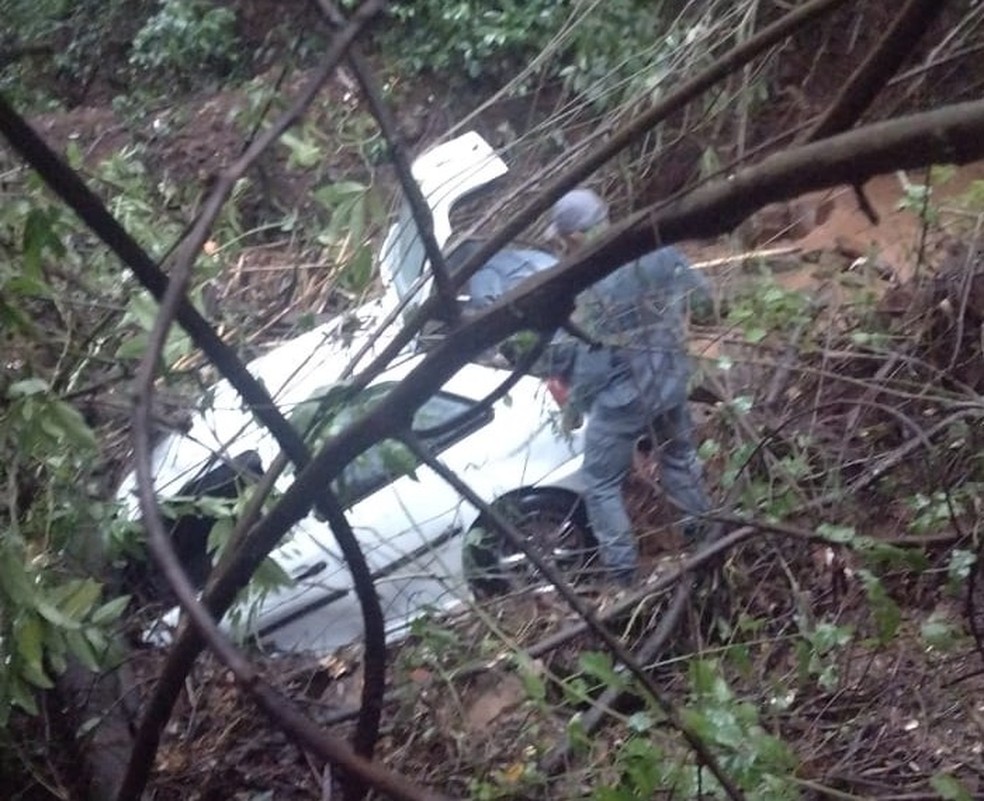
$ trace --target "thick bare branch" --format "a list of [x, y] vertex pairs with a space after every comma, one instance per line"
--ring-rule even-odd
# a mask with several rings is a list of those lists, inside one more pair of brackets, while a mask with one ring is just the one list
[[888, 29], [865, 60], [856, 69], [823, 115], [804, 137], [804, 141], [811, 142], [843, 131], [853, 126], [906, 59], [912, 52], [914, 46], [946, 6], [945, 0], [908, 0]]
[[[362, 606], [366, 636], [366, 674], [375, 678], [364, 685], [363, 710], [355, 736], [362, 752], [369, 756], [377, 735], [382, 706], [381, 697], [385, 674], [385, 637], [383, 616], [364, 556], [351, 529], [345, 529], [335, 534], [352, 573], [357, 596]], [[160, 736], [186, 674], [203, 646], [203, 639], [197, 635], [183, 651], [176, 648], [171, 654], [142, 720], [119, 796], [121, 800], [138, 797], [146, 782]], [[183, 287], [201, 244], [236, 179], [275, 137], [264, 135], [255, 142], [220, 181], [193, 229], [176, 253], [176, 272], [174, 284], [157, 297], [166, 297], [175, 284], [179, 287], [173, 301], [180, 322], [183, 312], [207, 342], [228, 349], [184, 298]], [[300, 467], [310, 459], [302, 438], [279, 413], [269, 397], [230, 350], [217, 364], [269, 428], [289, 456]], [[292, 106], [271, 129], [279, 135], [313, 98], [324, 79], [337, 65], [362, 29], [381, 7], [381, 0], [367, 0], [353, 16], [353, 21], [337, 36], [316, 75]], [[132, 268], [144, 266], [145, 277], [166, 282], [165, 278], [139, 247], [124, 232], [96, 198], [83, 196], [82, 208], [73, 206], [85, 220], [84, 211], [108, 226], [102, 230], [121, 239], [132, 262], [116, 250]], [[319, 505], [326, 517], [345, 518], [330, 492], [320, 498]], [[77, 176], [69, 170], [62, 186], [80, 186], [88, 192]], [[218, 618], [224, 613], [224, 609], [212, 612]], [[240, 373], [240, 384], [234, 378]]]
[[[824, 16], [843, 4], [843, 0], [813, 0], [791, 12], [726, 53], [706, 69], [688, 80], [617, 130], [593, 151], [546, 183], [531, 201], [522, 207], [473, 254], [465, 262], [456, 274], [455, 281], [459, 283], [466, 280], [502, 247], [526, 228], [530, 222], [544, 214], [559, 197], [592, 174], [612, 158], [647, 135], [655, 126], [746, 64], [796, 31]], [[540, 174], [550, 175], [557, 165], [549, 165]]]
[[[564, 169], [560, 158], [547, 166], [531, 179], [524, 188], [535, 186], [543, 176], [557, 174], [537, 194], [535, 198], [513, 214], [485, 243], [462, 264], [453, 277], [454, 286], [461, 286], [490, 258], [550, 208], [553, 202], [623, 150], [641, 140], [659, 123], [694, 100], [715, 84], [793, 33], [829, 13], [846, 0], [811, 0], [728, 52], [706, 69], [694, 76], [615, 132], [575, 165]], [[440, 315], [440, 298], [432, 297], [423, 302], [419, 309], [359, 377], [359, 382], [368, 382], [396, 357], [425, 322]], [[501, 213], [501, 205], [492, 208], [482, 219], [479, 225], [486, 223]]]
[[465, 322], [452, 340], [441, 343], [375, 407], [329, 441], [250, 536], [253, 545], [232, 557], [239, 567], [213, 583], [205, 597], [213, 609], [225, 609], [239, 589], [236, 576], [248, 575], [287, 529], [304, 517], [320, 490], [337, 475], [341, 467], [376, 442], [407, 430], [416, 408], [463, 365], [490, 346], [523, 328], [550, 332], [567, 317], [576, 295], [615, 268], [658, 246], [686, 238], [722, 234], [763, 205], [805, 192], [889, 171], [939, 161], [963, 163], [984, 156], [984, 100], [876, 124], [773, 156], [729, 179], [710, 185], [658, 210], [652, 207], [636, 214], [576, 257], [529, 279], [497, 303]]

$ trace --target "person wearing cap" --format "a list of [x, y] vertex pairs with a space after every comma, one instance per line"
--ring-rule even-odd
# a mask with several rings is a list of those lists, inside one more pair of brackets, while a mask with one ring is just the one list
[[[584, 464], [586, 508], [606, 567], [619, 584], [630, 585], [638, 570], [638, 553], [621, 486], [632, 466], [638, 441], [647, 436], [658, 454], [662, 485], [669, 499], [683, 512], [682, 531], [689, 545], [701, 537], [701, 517], [710, 507], [703, 483], [687, 401], [690, 364], [686, 349], [685, 328], [688, 304], [710, 304], [707, 282], [678, 249], [667, 246], [620, 267], [579, 295], [573, 319], [591, 344], [569, 338], [551, 347], [549, 373], [570, 387], [566, 420], [586, 413]], [[579, 187], [560, 198], [554, 206], [547, 235], [560, 241], [565, 253], [576, 249], [608, 224], [608, 205], [593, 191]]]

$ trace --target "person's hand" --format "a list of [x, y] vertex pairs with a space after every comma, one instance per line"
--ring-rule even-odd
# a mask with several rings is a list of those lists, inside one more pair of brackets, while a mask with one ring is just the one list
[[547, 378], [547, 388], [554, 400], [562, 409], [568, 405], [569, 393], [569, 386], [564, 380], [555, 376]]
[[561, 424], [561, 429], [565, 434], [569, 434], [573, 431], [578, 429], [583, 425], [584, 419], [582, 414], [572, 404], [568, 403], [562, 407]]

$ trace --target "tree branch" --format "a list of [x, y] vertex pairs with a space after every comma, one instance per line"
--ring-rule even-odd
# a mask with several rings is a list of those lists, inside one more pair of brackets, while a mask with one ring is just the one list
[[497, 510], [483, 500], [466, 482], [434, 456], [420, 440], [411, 434], [401, 437], [408, 448], [424, 463], [478, 510], [516, 548], [521, 551], [553, 585], [559, 593], [606, 645], [618, 661], [628, 669], [655, 701], [671, 725], [681, 733], [704, 766], [713, 774], [733, 801], [743, 801], [744, 794], [724, 771], [711, 751], [697, 733], [679, 717], [675, 709], [640, 663], [605, 625], [599, 621], [590, 607], [567, 583], [557, 568], [545, 559], [528, 541], [520, 531]]
[[852, 127], [911, 53], [914, 46], [946, 6], [946, 0], [908, 0], [905, 6], [899, 11], [893, 23], [877, 43], [869, 55], [856, 69], [823, 115], [804, 137], [804, 141], [812, 142], [843, 131]]
[[[433, 217], [429, 206], [413, 174], [396, 119], [383, 98], [369, 66], [362, 54], [361, 49], [357, 44], [350, 48], [348, 59], [372, 114], [378, 123], [389, 148], [391, 159], [408, 203], [432, 271], [438, 296], [442, 300], [440, 317], [453, 324], [458, 318], [458, 305], [455, 293], [440, 246], [434, 236]], [[331, 24], [340, 28], [345, 22], [344, 17], [331, 0], [316, 0], [318, 6]]]
[[[682, 108], [738, 69], [788, 36], [843, 4], [845, 0], [813, 0], [791, 12], [734, 48], [704, 70], [688, 80], [616, 131], [593, 151], [543, 186], [533, 199], [519, 210], [500, 228], [456, 272], [455, 281], [459, 284], [465, 281], [493, 255], [528, 226], [530, 222], [548, 211], [553, 203], [566, 192], [591, 175], [613, 157], [644, 137], [660, 122]], [[560, 166], [555, 163], [541, 170], [541, 174], [549, 174]]]
[[[732, 179], [719, 181], [661, 208], [650, 207], [629, 218], [578, 255], [528, 279], [490, 307], [467, 319], [452, 339], [440, 342], [384, 399], [327, 442], [251, 535], [253, 547], [236, 554], [232, 560], [243, 563], [241, 573], [255, 568], [255, 560], [273, 548], [281, 533], [301, 520], [324, 485], [334, 479], [342, 467], [374, 443], [406, 431], [417, 408], [470, 359], [519, 330], [553, 331], [567, 316], [577, 294], [619, 266], [657, 247], [691, 237], [713, 236], [725, 232], [761, 206], [794, 195], [901, 168], [939, 161], [962, 163], [984, 156], [984, 100], [868, 126], [767, 158], [758, 165], [739, 172]], [[229, 603], [239, 587], [227, 575], [207, 590], [208, 603]]]
[[[542, 175], [559, 174], [538, 192], [535, 198], [513, 214], [485, 243], [462, 264], [453, 277], [454, 286], [460, 287], [490, 258], [550, 208], [553, 202], [620, 152], [643, 138], [660, 122], [698, 97], [709, 88], [789, 35], [843, 4], [846, 0], [812, 0], [779, 20], [725, 54], [722, 58], [692, 78], [615, 132], [593, 151], [572, 167], [563, 170], [560, 158], [543, 169], [521, 188], [527, 188], [541, 180]], [[404, 327], [363, 372], [359, 380], [368, 382], [399, 354], [425, 322], [439, 316], [440, 300], [434, 296], [425, 300]], [[484, 216], [479, 224], [485, 224], [502, 210], [499, 203]]]
[[[321, 66], [289, 110], [245, 152], [220, 180], [196, 222], [175, 253], [177, 293], [173, 302], [178, 318], [269, 429], [299, 469], [310, 460], [302, 438], [280, 414], [270, 397], [183, 296], [183, 285], [210, 228], [238, 177], [290, 124], [308, 106], [359, 33], [381, 8], [381, 0], [368, 0], [356, 11], [350, 24], [335, 39]], [[370, 756], [378, 731], [385, 677], [385, 630], [384, 619], [365, 558], [352, 531], [347, 526], [335, 534], [353, 576], [354, 587], [362, 607], [366, 637], [364, 703], [354, 739], [363, 754]], [[159, 740], [184, 678], [204, 644], [196, 628], [183, 649], [173, 649], [142, 720], [119, 797], [121, 801], [138, 797], [145, 785]], [[54, 167], [55, 188], [69, 193], [61, 195], [136, 273], [158, 298], [166, 298], [171, 287], [158, 294], [168, 280], [73, 173], [54, 156], [52, 162], [32, 163], [40, 172], [43, 166]], [[330, 491], [317, 505], [328, 519], [345, 518]], [[23, 123], [24, 143], [47, 148]], [[226, 608], [210, 610], [219, 619]], [[252, 573], [238, 579], [244, 585]], [[5, 108], [0, 104], [0, 126]], [[24, 122], [14, 114], [13, 122]]]

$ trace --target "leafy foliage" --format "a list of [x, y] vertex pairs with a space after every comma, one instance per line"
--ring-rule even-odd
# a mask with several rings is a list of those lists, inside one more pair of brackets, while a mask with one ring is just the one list
[[[97, 72], [120, 59], [120, 43], [133, 33], [150, 4], [149, 0], [6, 0], [2, 5], [4, 36], [0, 37], [0, 89], [16, 103], [51, 104], [54, 88], [70, 99], [78, 98], [85, 91]], [[2, 60], [7, 46], [13, 54], [7, 61]]]
[[76, 409], [56, 396], [42, 379], [30, 378], [12, 383], [6, 390], [0, 422], [0, 452], [6, 454], [0, 476], [8, 490], [0, 540], [0, 658], [6, 667], [0, 676], [0, 726], [5, 725], [12, 705], [34, 714], [37, 710], [31, 688], [50, 689], [53, 676], [65, 669], [69, 655], [94, 671], [110, 656], [106, 625], [114, 622], [128, 601], [121, 596], [100, 604], [102, 586], [94, 580], [72, 576], [73, 556], [80, 559], [86, 539], [97, 538], [100, 527], [108, 525], [113, 506], [90, 498], [86, 481], [87, 465], [99, 453], [94, 433]]
[[134, 39], [129, 61], [132, 65], [144, 71], [159, 73], [163, 80], [172, 81], [176, 78], [189, 86], [203, 74], [224, 75], [238, 60], [235, 12], [229, 8], [214, 5], [203, 0], [160, 0], [159, 10], [147, 20]]
[[[441, 74], [493, 81], [509, 79], [536, 59], [543, 61], [534, 74], [558, 80], [594, 102], [624, 82], [654, 87], [662, 77], [664, 69], [653, 51], [670, 50], [678, 44], [681, 37], [673, 32], [673, 24], [664, 15], [664, 3], [623, 0], [602, 3], [579, 0], [535, 0], [526, 3], [508, 0], [490, 3], [479, 0], [406, 0], [390, 4], [387, 23], [380, 25], [377, 34], [381, 48], [404, 72]], [[354, 0], [346, 0], [347, 7], [354, 7]]]
[[[152, 322], [154, 304], [119, 276], [119, 266], [83, 225], [42, 189], [37, 179], [10, 167], [0, 208], [0, 289], [4, 370], [0, 377], [0, 484], [5, 489], [0, 514], [0, 660], [8, 667], [0, 680], [0, 722], [5, 722], [13, 706], [34, 712], [33, 690], [49, 688], [71, 658], [94, 671], [112, 659], [110, 628], [127, 603], [127, 597], [104, 597], [100, 578], [109, 546], [122, 535], [115, 502], [107, 501], [106, 426], [113, 416], [95, 403], [80, 409], [72, 400], [86, 398], [126, 377], [126, 359], [142, 355], [141, 336]], [[136, 150], [120, 152], [96, 173], [113, 209], [138, 239], [161, 253], [180, 226], [160, 213], [157, 191], [149, 186]], [[188, 342], [177, 335], [170, 343], [169, 359], [187, 354]]]

